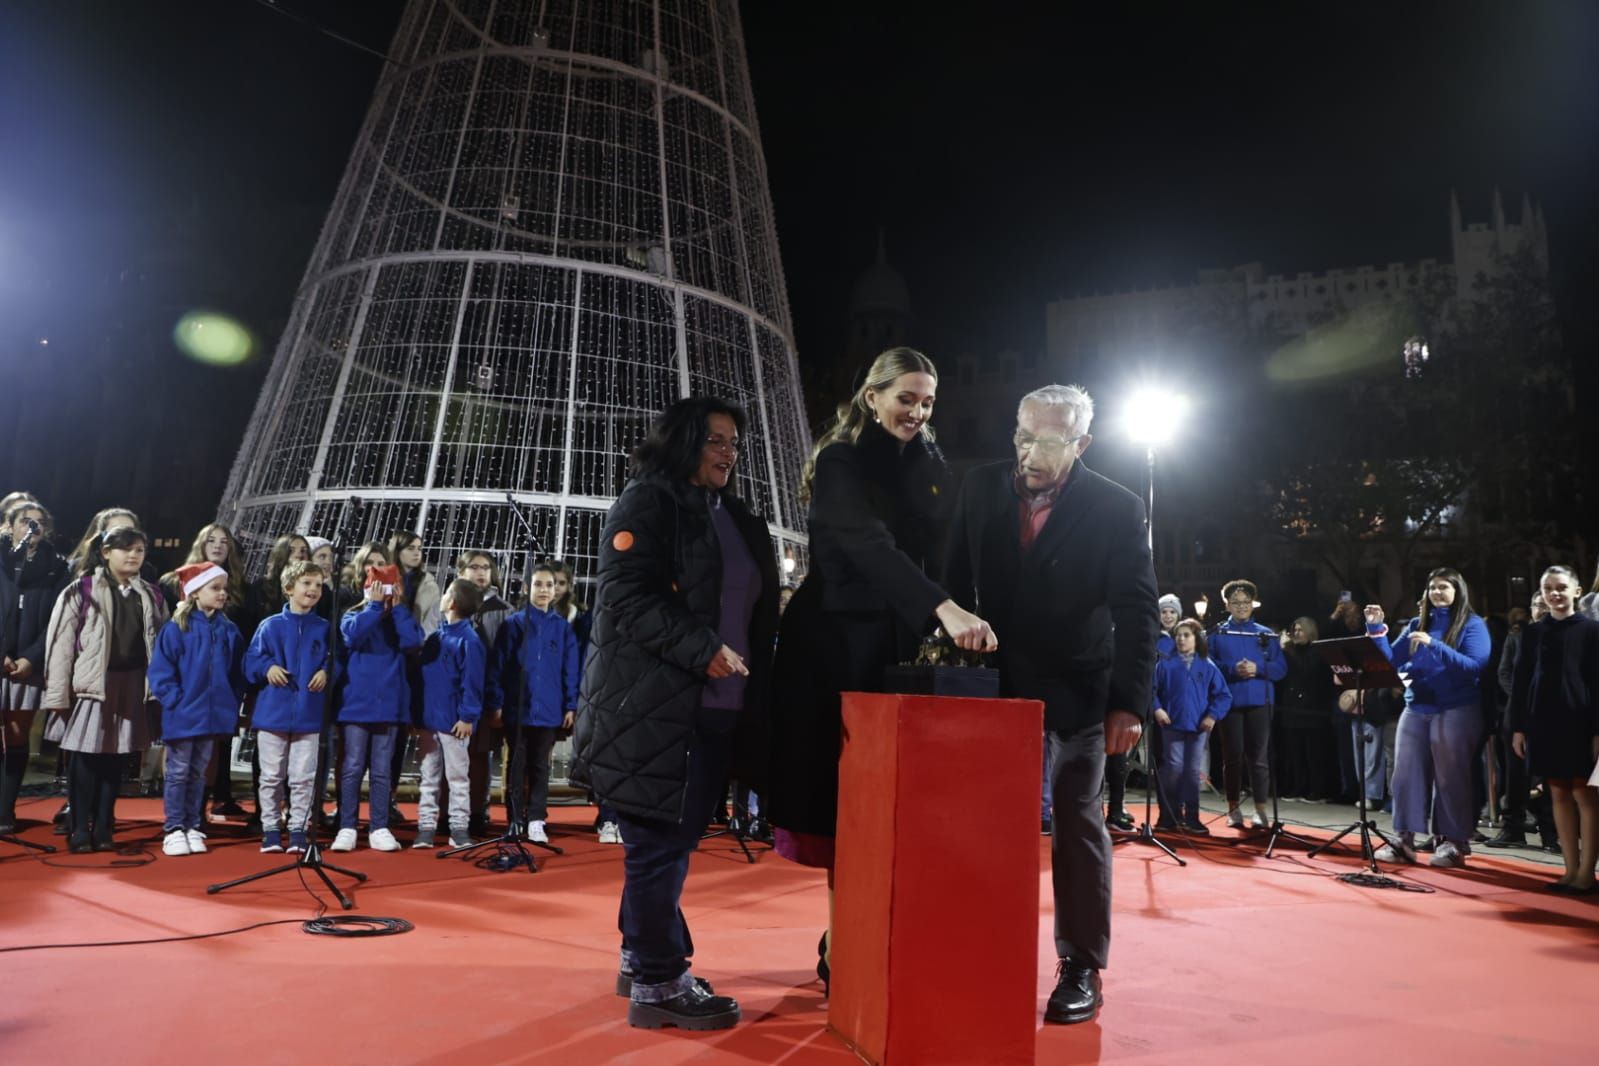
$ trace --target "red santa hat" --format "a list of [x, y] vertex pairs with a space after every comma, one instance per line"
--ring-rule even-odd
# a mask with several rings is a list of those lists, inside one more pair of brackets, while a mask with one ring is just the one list
[[198, 591], [219, 577], [227, 578], [227, 572], [215, 563], [205, 562], [186, 565], [179, 568], [176, 573], [185, 597]]

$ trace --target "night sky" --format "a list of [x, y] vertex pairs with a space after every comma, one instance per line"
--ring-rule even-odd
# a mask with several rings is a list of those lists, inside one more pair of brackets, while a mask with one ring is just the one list
[[[1279, 274], [1448, 256], [1447, 195], [1458, 188], [1468, 221], [1486, 221], [1496, 184], [1514, 221], [1525, 190], [1544, 205], [1565, 336], [1584, 385], [1599, 337], [1593, 290], [1599, 278], [1599, 5], [1578, 2], [1337, 5], [1139, 5], [1120, 14], [1077, 8], [1043, 16], [996, 4], [933, 15], [930, 5], [745, 3], [746, 37], [801, 360], [832, 360], [843, 342], [849, 289], [873, 256], [878, 226], [913, 295], [916, 343], [938, 358], [1043, 346], [1044, 302], [1058, 295], [1192, 280], [1195, 269], [1259, 260]], [[179, 356], [159, 327], [133, 330], [117, 343], [155, 432], [177, 436], [194, 460], [163, 519], [184, 538], [209, 517], [379, 73], [380, 60], [251, 0], [9, 3], [0, 6], [0, 361], [10, 403], [63, 402], [92, 417], [108, 390], [69, 383], [94, 365], [59, 349], [43, 358], [38, 337], [92, 335], [105, 319], [129, 315], [126, 298], [100, 297], [109, 278], [141, 265], [163, 275], [147, 316], [210, 305], [242, 317], [265, 342], [255, 364], [230, 371], [201, 368]], [[281, 4], [380, 52], [387, 45], [402, 3]], [[25, 440], [1, 434], [4, 491], [24, 484], [57, 506], [73, 532], [98, 502], [74, 498], [72, 482], [40, 483]]]

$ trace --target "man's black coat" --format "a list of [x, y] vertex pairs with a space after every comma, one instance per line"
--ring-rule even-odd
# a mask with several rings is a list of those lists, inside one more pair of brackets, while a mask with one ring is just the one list
[[1025, 554], [1020, 547], [1019, 498], [1014, 487], [1015, 462], [1005, 461], [973, 469], [962, 483], [946, 545], [945, 590], [961, 605], [976, 612], [994, 627], [1000, 645], [998, 656], [1004, 695], [1043, 699], [1047, 728], [1069, 734], [1101, 722], [1109, 710], [1127, 711], [1142, 718], [1148, 714], [1158, 628], [1157, 593], [1142, 501], [1129, 491], [1077, 462], [1035, 543]]

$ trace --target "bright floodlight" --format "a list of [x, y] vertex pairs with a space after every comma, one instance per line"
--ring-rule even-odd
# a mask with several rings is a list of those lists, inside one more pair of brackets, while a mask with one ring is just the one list
[[1186, 417], [1189, 405], [1186, 395], [1155, 387], [1143, 387], [1134, 392], [1126, 406], [1126, 423], [1128, 435], [1135, 441], [1150, 447], [1166, 443], [1173, 437]]

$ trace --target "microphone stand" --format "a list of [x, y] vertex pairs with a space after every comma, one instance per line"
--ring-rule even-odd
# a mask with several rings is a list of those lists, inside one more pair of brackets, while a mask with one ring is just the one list
[[[506, 704], [512, 705], [501, 709], [503, 715], [510, 711], [515, 718], [512, 728], [510, 764], [502, 778], [508, 825], [505, 832], [498, 837], [446, 849], [437, 853], [436, 858], [443, 859], [458, 855], [467, 855], [486, 847], [496, 847], [498, 864], [503, 870], [525, 865], [530, 873], [539, 872], [533, 856], [527, 849], [528, 843], [556, 854], [565, 854], [560, 846], [529, 840], [526, 834], [526, 823], [520, 801], [523, 782], [526, 775], [524, 729], [520, 719], [520, 693], [507, 693]], [[524, 588], [530, 588], [533, 551], [544, 551], [531, 525], [521, 512], [512, 493], [506, 492], [506, 501], [524, 534]]]
[[[334, 557], [327, 664], [328, 682], [324, 691], [322, 723], [318, 739], [318, 755], [315, 782], [325, 781], [330, 743], [330, 732], [334, 718], [334, 665], [338, 662], [342, 643], [340, 624], [342, 582], [338, 579], [345, 545], [363, 505], [359, 497], [351, 497], [344, 521], [336, 533], [332, 549]], [[324, 862], [318, 838], [321, 817], [322, 798], [319, 787], [314, 792], [306, 821], [307, 847], [294, 862], [207, 887], [207, 894], [212, 895], [237, 886], [291, 872], [302, 875], [306, 869], [318, 876], [346, 910], [354, 909], [354, 901], [339, 888], [328, 875], [329, 870], [365, 883], [369, 875]]]

